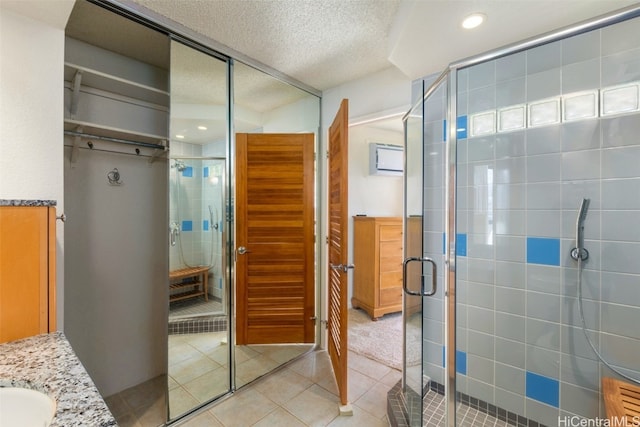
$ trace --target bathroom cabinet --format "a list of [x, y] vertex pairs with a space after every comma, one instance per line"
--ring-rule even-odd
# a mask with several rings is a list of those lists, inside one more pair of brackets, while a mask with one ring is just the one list
[[0, 208], [0, 343], [48, 332], [56, 331], [56, 299], [55, 294], [56, 278], [56, 213], [55, 206], [2, 206]]
[[353, 293], [351, 303], [354, 308], [362, 308], [375, 320], [387, 313], [402, 311], [402, 276], [403, 242], [402, 219], [395, 217], [371, 217], [355, 216], [353, 229], [354, 243], [353, 247], [354, 261]]

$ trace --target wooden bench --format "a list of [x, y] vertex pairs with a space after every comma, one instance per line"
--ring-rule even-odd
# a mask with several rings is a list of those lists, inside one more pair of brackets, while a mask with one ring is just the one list
[[170, 283], [170, 290], [180, 290], [181, 292], [170, 295], [170, 302], [177, 301], [202, 296], [208, 301], [208, 275], [209, 267], [205, 266], [200, 267], [191, 267], [170, 271], [169, 275]]
[[607, 377], [602, 377], [602, 385], [606, 414], [611, 421], [611, 426], [637, 426], [640, 419], [640, 387], [626, 382]]

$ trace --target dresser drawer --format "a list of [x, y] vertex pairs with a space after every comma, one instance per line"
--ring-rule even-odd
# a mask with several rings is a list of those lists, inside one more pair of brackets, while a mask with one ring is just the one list
[[402, 287], [394, 287], [396, 288], [380, 289], [379, 297], [379, 302], [381, 306], [390, 305], [396, 305], [402, 303]]
[[402, 242], [402, 227], [393, 225], [381, 225], [379, 228], [379, 237], [380, 243], [387, 241], [397, 241]]
[[402, 271], [396, 271], [392, 272], [380, 273], [380, 283], [379, 285], [380, 289], [386, 289], [394, 287], [402, 287]]

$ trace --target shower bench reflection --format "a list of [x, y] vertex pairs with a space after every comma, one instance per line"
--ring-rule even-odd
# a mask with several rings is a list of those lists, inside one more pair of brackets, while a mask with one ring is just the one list
[[174, 270], [169, 272], [170, 286], [170, 291], [179, 291], [170, 295], [170, 302], [177, 301], [204, 296], [205, 301], [208, 301], [208, 274], [210, 267], [205, 266], [199, 267], [190, 267]]

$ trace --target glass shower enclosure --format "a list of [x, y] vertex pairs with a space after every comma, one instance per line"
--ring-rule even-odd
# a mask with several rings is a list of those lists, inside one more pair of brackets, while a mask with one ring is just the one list
[[415, 106], [405, 117], [406, 181], [405, 214], [405, 366], [402, 385], [404, 413], [409, 425], [567, 425], [574, 420], [605, 419], [601, 379], [609, 376], [629, 382], [640, 379], [640, 335], [636, 326], [640, 317], [640, 299], [638, 295], [640, 243], [637, 224], [640, 217], [640, 63], [640, 8], [635, 6], [583, 24], [453, 64], [439, 76], [432, 76], [414, 83]]

